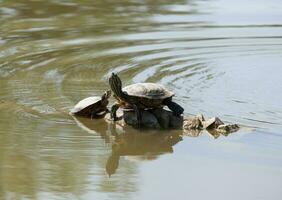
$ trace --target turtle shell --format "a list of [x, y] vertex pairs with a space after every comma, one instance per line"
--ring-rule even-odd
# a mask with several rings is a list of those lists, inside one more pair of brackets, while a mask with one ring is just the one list
[[78, 102], [70, 112], [71, 114], [86, 115], [90, 115], [91, 113], [91, 111], [95, 105], [101, 102], [101, 97], [97, 96], [93, 96], [84, 99]]
[[130, 85], [129, 85], [123, 88], [123, 92], [125, 92], [129, 95], [144, 98], [159, 100], [162, 100], [174, 96], [174, 93], [170, 91], [162, 85], [161, 84], [151, 83], [138, 83]]

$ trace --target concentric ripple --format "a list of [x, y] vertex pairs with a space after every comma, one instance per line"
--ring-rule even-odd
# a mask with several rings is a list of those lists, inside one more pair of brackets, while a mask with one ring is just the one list
[[[225, 4], [210, 4], [203, 5], [199, 3], [188, 4], [184, 7], [168, 3], [157, 7], [149, 7], [154, 10], [154, 14], [140, 17], [142, 9], [149, 9], [146, 4], [133, 4], [125, 2], [121, 8], [125, 9], [126, 18], [115, 19], [114, 16], [120, 14], [119, 8], [113, 11], [111, 7], [106, 10], [107, 15], [111, 12], [109, 23], [103, 23], [104, 16], [99, 13], [93, 14], [97, 6], [72, 3], [64, 4], [54, 1], [45, 4], [52, 9], [47, 11], [34, 1], [27, 6], [23, 3], [11, 5], [3, 5], [1, 9], [3, 22], [0, 55], [1, 64], [0, 71], [3, 99], [13, 101], [19, 106], [28, 107], [30, 111], [50, 115], [49, 119], [58, 114], [66, 113], [81, 98], [93, 95], [99, 95], [108, 87], [107, 78], [112, 71], [118, 72], [123, 80], [124, 84], [149, 81], [164, 84], [176, 93], [175, 99], [184, 106], [187, 114], [194, 114], [202, 112], [208, 115], [219, 115], [246, 125], [251, 124], [255, 126], [264, 127], [266, 123], [281, 127], [281, 96], [278, 91], [281, 91], [280, 68], [282, 45], [282, 25], [276, 21], [263, 21], [255, 14], [247, 20], [230, 21], [222, 21], [220, 17]], [[84, 13], [79, 16], [73, 13], [74, 9]], [[272, 16], [281, 15], [275, 9]], [[262, 11], [268, 13], [271, 7]], [[214, 11], [206, 14], [205, 10]]]

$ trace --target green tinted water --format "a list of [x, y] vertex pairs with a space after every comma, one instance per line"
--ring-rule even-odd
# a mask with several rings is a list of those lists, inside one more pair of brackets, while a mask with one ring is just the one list
[[[161, 1], [157, 0], [137, 1], [130, 0], [114, 1], [61, 1], [57, 0], [43, 1], [0, 1], [0, 199], [169, 199], [173, 198], [208, 199], [281, 199], [282, 175], [282, 94], [282, 67], [282, 7], [279, 0], [264, 1], [258, 0], [252, 3], [217, 0], [207, 1], [187, 0]], [[185, 108], [185, 115], [203, 114], [208, 117], [217, 116], [228, 122], [240, 123], [243, 127], [240, 131], [227, 137], [221, 137], [215, 140], [206, 133], [194, 138], [177, 131], [170, 132], [162, 131], [143, 134], [131, 129], [121, 135], [122, 129], [110, 125], [101, 120], [94, 121], [88, 120], [75, 121], [67, 112], [81, 99], [89, 96], [100, 95], [108, 88], [107, 78], [113, 71], [119, 73], [125, 84], [147, 81], [161, 83], [176, 93], [175, 100]], [[105, 171], [115, 173], [109, 178]]]

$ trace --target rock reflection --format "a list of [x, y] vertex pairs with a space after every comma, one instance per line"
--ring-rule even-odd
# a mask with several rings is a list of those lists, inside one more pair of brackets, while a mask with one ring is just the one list
[[228, 136], [232, 133], [235, 133], [233, 132], [219, 132], [218, 130], [214, 129], [198, 130], [194, 129], [196, 130], [183, 130], [183, 134], [184, 136], [193, 137], [198, 137], [202, 135], [206, 134], [210, 136], [215, 139], [217, 139], [221, 136]]

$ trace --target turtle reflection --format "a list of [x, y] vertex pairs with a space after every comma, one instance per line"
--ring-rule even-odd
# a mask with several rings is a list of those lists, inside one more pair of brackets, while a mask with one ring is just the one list
[[173, 146], [182, 140], [183, 132], [179, 130], [168, 130], [161, 132], [157, 130], [142, 130], [142, 131], [135, 129], [130, 126], [122, 126], [121, 124], [111, 123], [102, 118], [93, 120], [83, 117], [75, 117], [73, 116], [77, 124], [84, 130], [91, 134], [98, 134], [104, 139], [106, 143], [111, 143], [111, 153], [107, 160], [106, 165], [106, 171], [109, 176], [115, 173], [119, 165], [120, 157], [124, 156], [137, 157], [140, 159], [145, 160], [143, 159], [149, 160], [156, 159], [159, 155], [173, 152]]
[[111, 154], [108, 159], [106, 165], [106, 171], [109, 176], [115, 173], [119, 165], [119, 160], [121, 156], [127, 156], [136, 157], [142, 160], [149, 160], [156, 159], [159, 155], [173, 152], [173, 146], [182, 140], [182, 134], [179, 134], [179, 132], [173, 132], [161, 133], [151, 132], [153, 133], [148, 132], [143, 134], [137, 133], [127, 133], [121, 134], [116, 136], [114, 141], [112, 145], [112, 150]]

